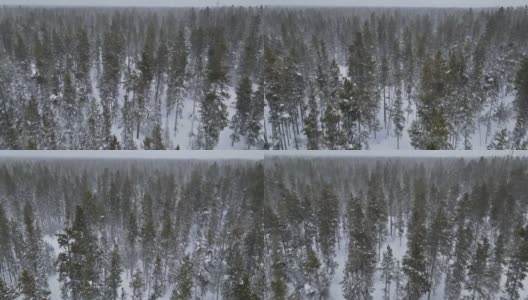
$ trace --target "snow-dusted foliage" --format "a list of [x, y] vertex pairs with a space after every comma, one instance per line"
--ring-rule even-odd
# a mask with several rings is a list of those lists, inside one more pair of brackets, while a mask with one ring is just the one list
[[528, 26], [527, 7], [478, 9], [302, 8], [226, 7], [190, 9], [186, 8], [53, 8], [1, 7], [0, 15], [0, 149], [354, 149], [400, 148], [433, 149], [524, 149], [527, 145], [528, 111], [527, 72]]
[[37, 161], [28, 160], [2, 161], [0, 169], [0, 296], [2, 300], [25, 299], [39, 300], [54, 299], [151, 299], [246, 299], [251, 295], [262, 295], [264, 280], [264, 265], [260, 265], [262, 255], [263, 185], [263, 168], [258, 160], [104, 160], [92, 159]]
[[82, 158], [49, 160], [20, 158], [3, 159], [0, 165], [0, 299], [95, 299], [177, 300], [200, 299], [268, 300], [286, 299], [523, 299], [527, 296], [528, 248], [528, 161], [526, 157], [451, 158], [289, 157], [268, 156], [261, 160], [159, 160]]
[[[269, 156], [264, 163], [268, 228], [264, 245], [269, 267], [270, 299], [523, 299], [527, 296], [528, 248], [528, 188], [528, 160], [524, 158], [388, 158], [303, 156]], [[286, 288], [276, 291], [273, 287], [278, 285], [278, 281]], [[275, 269], [279, 267], [283, 270], [280, 274]]]

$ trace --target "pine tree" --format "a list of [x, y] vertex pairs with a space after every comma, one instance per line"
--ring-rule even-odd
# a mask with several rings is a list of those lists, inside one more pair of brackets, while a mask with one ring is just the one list
[[168, 59], [168, 50], [166, 42], [167, 38], [163, 27], [159, 30], [159, 34], [157, 42], [157, 48], [155, 52], [153, 63], [154, 83], [154, 95], [151, 111], [149, 114], [151, 124], [159, 125], [162, 121], [161, 110], [161, 95], [164, 93], [166, 81], [166, 74], [168, 69], [167, 65], [169, 60]]
[[102, 45], [102, 74], [99, 85], [103, 108], [104, 106], [106, 110], [110, 109], [112, 118], [115, 118], [118, 112], [119, 107], [118, 104], [118, 89], [121, 73], [121, 66], [120, 55], [123, 50], [123, 41], [119, 34], [117, 22], [112, 22], [110, 30], [104, 34]]
[[169, 64], [168, 77], [167, 104], [167, 115], [172, 111], [173, 107], [175, 111], [175, 121], [174, 130], [177, 131], [178, 127], [178, 121], [182, 116], [183, 103], [185, 90], [185, 84], [186, 70], [188, 63], [188, 55], [185, 43], [185, 39], [183, 31], [179, 30], [171, 48], [171, 55]]
[[154, 22], [150, 22], [147, 27], [147, 32], [145, 41], [141, 56], [137, 66], [139, 72], [137, 80], [134, 81], [134, 98], [132, 99], [134, 103], [134, 115], [136, 123], [136, 138], [139, 138], [142, 123], [146, 113], [147, 104], [151, 94], [151, 84], [154, 78], [154, 55], [156, 43], [156, 26]]
[[489, 248], [490, 246], [487, 238], [483, 238], [482, 242], [478, 243], [476, 251], [474, 256], [472, 260], [468, 266], [468, 271], [467, 276], [466, 287], [471, 293], [471, 299], [475, 299], [476, 296], [483, 298], [490, 294], [487, 290], [490, 285], [489, 283], [490, 274], [488, 265], [489, 257]]
[[165, 291], [165, 283], [162, 266], [161, 259], [159, 255], [157, 255], [155, 260], [154, 269], [152, 276], [152, 280], [151, 284], [152, 288], [152, 293], [150, 297], [149, 298], [150, 300], [154, 300], [158, 299], [164, 295]]
[[121, 264], [121, 260], [118, 247], [117, 248], [117, 244], [112, 251], [111, 254], [109, 268], [107, 276], [105, 280], [106, 289], [105, 292], [105, 298], [108, 299], [117, 300], [119, 295], [118, 290], [122, 282], [121, 278], [121, 274], [123, 271]]
[[329, 104], [328, 104], [325, 110], [323, 120], [324, 125], [325, 123], [324, 134], [324, 141], [327, 149], [332, 150], [336, 150], [338, 145], [342, 144], [342, 140], [341, 135], [339, 129], [339, 125], [340, 119], [338, 110]]
[[100, 262], [100, 251], [96, 242], [96, 238], [92, 232], [88, 217], [85, 213], [83, 207], [77, 206], [75, 212], [73, 224], [62, 233], [58, 234], [58, 241], [59, 245], [64, 251], [59, 254], [57, 262], [59, 273], [59, 280], [62, 284], [62, 294], [65, 299], [69, 295], [76, 299], [82, 297], [88, 299], [92, 299], [96, 298], [99, 292], [100, 276], [99, 270]]
[[223, 34], [220, 29], [216, 34], [212, 45], [209, 50], [208, 56], [207, 77], [206, 89], [204, 93], [204, 97], [201, 103], [201, 110], [202, 124], [204, 132], [204, 142], [206, 151], [214, 148], [218, 142], [220, 132], [228, 125], [228, 115], [225, 102], [229, 95], [226, 90], [227, 80], [227, 73], [225, 63], [226, 47]]
[[304, 288], [307, 297], [311, 299], [315, 299], [327, 296], [328, 290], [329, 280], [325, 272], [321, 268], [321, 264], [316, 254], [310, 246], [306, 250], [306, 260], [304, 263], [305, 278], [306, 282]]
[[132, 300], [143, 300], [143, 298], [144, 280], [142, 271], [138, 269], [134, 272], [132, 280], [130, 283], [130, 287], [132, 290]]
[[384, 295], [385, 299], [390, 299], [391, 285], [394, 279], [395, 275], [395, 264], [393, 255], [391, 247], [387, 245], [386, 251], [384, 251], [380, 269], [381, 273], [381, 277], [384, 281]]
[[392, 114], [392, 119], [394, 126], [394, 133], [397, 139], [397, 149], [401, 148], [400, 147], [400, 138], [402, 137], [403, 133], [404, 126], [405, 120], [403, 108], [403, 104], [402, 93], [400, 88], [397, 88], [396, 93], [396, 98], [393, 104], [393, 108], [391, 112]]
[[272, 239], [272, 271], [271, 288], [273, 299], [282, 300], [288, 299], [287, 298], [288, 291], [286, 283], [286, 265], [283, 259], [281, 251], [278, 244], [277, 237], [273, 236]]
[[135, 263], [136, 257], [136, 243], [139, 236], [139, 229], [137, 223], [135, 209], [133, 208], [130, 213], [128, 217], [128, 221], [126, 230], [127, 250], [128, 248], [127, 254], [129, 261], [128, 268], [133, 269]]
[[309, 107], [309, 115], [305, 120], [305, 124], [304, 131], [307, 137], [308, 142], [307, 143], [307, 150], [318, 150], [319, 146], [320, 134], [318, 120], [319, 114], [317, 106], [317, 102], [313, 88], [310, 90], [309, 101], [308, 105]]
[[[451, 235], [449, 229], [449, 219], [445, 209], [446, 204], [443, 200], [439, 200], [430, 225], [428, 229], [427, 228], [426, 252], [428, 264], [427, 268], [431, 284], [433, 290], [437, 283], [435, 279], [438, 278], [438, 271], [440, 268], [437, 266], [441, 264], [441, 255], [445, 256], [449, 256], [449, 247], [446, 242], [450, 239]], [[432, 291], [430, 290], [428, 294], [428, 299], [430, 296]], [[433, 191], [434, 186], [432, 188]]]
[[243, 300], [241, 299], [255, 300], [259, 298], [253, 293], [250, 284], [250, 280], [249, 275], [247, 271], [244, 267], [244, 262], [242, 257], [237, 249], [231, 249], [230, 254], [228, 261], [228, 268], [227, 272], [228, 278], [224, 283], [223, 290], [224, 299]]
[[243, 77], [240, 82], [237, 90], [236, 107], [236, 112], [231, 121], [230, 127], [233, 131], [231, 137], [233, 146], [235, 142], [240, 142], [240, 136], [246, 135], [248, 128], [250, 118], [252, 99], [252, 83], [248, 77]]
[[163, 142], [162, 134], [160, 125], [156, 124], [154, 127], [150, 138], [146, 138], [144, 142], [144, 149], [147, 150], [165, 150], [166, 148]]
[[134, 131], [133, 127], [134, 127], [133, 103], [129, 100], [128, 95], [125, 95], [122, 110], [121, 110], [123, 122], [123, 129], [121, 133], [122, 140], [123, 144], [123, 150], [135, 150], [136, 146], [134, 142]]
[[505, 128], [501, 130], [497, 132], [496, 132], [495, 136], [493, 140], [487, 148], [489, 150], [507, 150], [511, 148], [511, 145], [509, 137], [510, 135], [509, 131]]
[[90, 66], [90, 44], [87, 32], [81, 27], [77, 35], [77, 56], [76, 60], [78, 64], [77, 65], [77, 69], [76, 76], [79, 81], [84, 82], [89, 80]]
[[355, 35], [354, 44], [350, 49], [350, 54], [348, 64], [348, 73], [350, 80], [345, 80], [341, 97], [340, 107], [344, 115], [343, 124], [343, 128], [346, 134], [347, 146], [352, 149], [363, 149], [368, 147], [366, 140], [368, 133], [365, 129], [372, 131], [376, 131], [377, 123], [376, 114], [379, 108], [379, 94], [376, 83], [375, 72], [376, 64], [368, 48], [369, 44], [364, 40], [369, 37], [358, 31]]
[[[11, 227], [2, 202], [0, 202], [0, 240], [6, 241], [0, 244], [0, 262], [2, 263], [12, 260], [12, 243], [9, 243], [12, 239]], [[6, 290], [7, 292], [8, 288], [5, 283], [6, 282], [1, 281], [4, 278], [0, 277], [0, 282], [4, 284]], [[7, 178], [4, 180], [8, 181]]]
[[420, 178], [415, 181], [415, 187], [414, 202], [412, 214], [408, 229], [408, 248], [407, 252], [403, 258], [402, 264], [402, 268], [407, 278], [406, 290], [408, 299], [418, 299], [430, 290], [430, 283], [427, 277], [426, 269], [425, 244], [425, 234], [426, 230], [425, 226], [426, 214], [425, 208], [426, 202], [426, 186], [423, 178]]
[[517, 149], [526, 149], [528, 145], [528, 142], [525, 137], [528, 130], [528, 62], [528, 58], [526, 58], [521, 62], [521, 66], [517, 73], [515, 80], [515, 87], [517, 91], [517, 95], [515, 101], [515, 109], [517, 116], [515, 127], [513, 131], [513, 146]]
[[165, 258], [164, 259], [164, 266], [168, 265], [168, 261], [174, 258], [176, 251], [177, 245], [176, 240], [177, 240], [175, 231], [171, 217], [171, 211], [168, 207], [164, 210], [162, 224], [162, 228], [160, 234], [160, 245]]
[[50, 105], [44, 105], [41, 117], [42, 117], [42, 132], [44, 140], [42, 142], [41, 148], [44, 150], [58, 150], [59, 144], [57, 132], [58, 126], [57, 127], [56, 117]]
[[348, 249], [348, 257], [344, 272], [344, 279], [342, 283], [343, 294], [345, 299], [350, 300], [354, 299], [363, 300], [371, 299], [371, 289], [373, 282], [373, 277], [375, 270], [375, 243], [368, 231], [365, 215], [360, 201], [356, 199], [354, 202], [350, 218], [351, 225]]
[[102, 122], [99, 109], [95, 97], [90, 100], [88, 111], [86, 128], [84, 129], [83, 136], [81, 144], [83, 149], [95, 149], [100, 150], [103, 146], [103, 141], [101, 135], [101, 128]]
[[318, 238], [323, 256], [326, 269], [327, 268], [333, 271], [334, 265], [335, 246], [337, 238], [336, 236], [338, 225], [338, 217], [339, 205], [337, 196], [330, 185], [323, 187], [321, 198], [318, 202], [319, 206], [317, 210], [317, 214], [319, 222], [319, 236]]
[[368, 184], [366, 211], [365, 210], [367, 224], [369, 233], [377, 241], [378, 255], [378, 260], [381, 256], [381, 246], [386, 229], [387, 217], [387, 205], [385, 201], [385, 196], [382, 188], [381, 190], [382, 182], [379, 173], [373, 173], [370, 177]]
[[394, 274], [395, 294], [395, 299], [397, 299], [397, 300], [402, 298], [403, 290], [403, 276], [400, 261], [396, 259], [395, 262]]
[[264, 117], [264, 96], [263, 85], [261, 84], [258, 90], [253, 94], [250, 115], [248, 120], [247, 131], [247, 136], [248, 150], [250, 147], [254, 147], [262, 143], [261, 132], [263, 126], [262, 126], [261, 122]]
[[26, 230], [25, 244], [26, 248], [24, 258], [26, 261], [28, 271], [36, 277], [37, 288], [44, 290], [48, 288], [47, 270], [51, 268], [45, 265], [46, 259], [46, 254], [44, 253], [42, 237], [39, 226], [36, 224], [32, 206], [28, 203], [26, 203], [23, 210], [24, 216], [24, 222]]
[[517, 228], [514, 241], [514, 247], [512, 255], [509, 260], [508, 265], [508, 269], [506, 275], [505, 292], [509, 298], [515, 300], [520, 299], [520, 290], [524, 289], [523, 283], [528, 271], [528, 226], [521, 228]]
[[295, 48], [291, 48], [289, 52], [285, 57], [284, 64], [284, 68], [281, 69], [282, 89], [280, 94], [281, 102], [280, 106], [281, 113], [279, 117], [283, 134], [283, 145], [286, 149], [293, 139], [293, 142], [296, 149], [299, 150], [299, 136], [300, 132], [299, 128], [299, 124], [304, 116], [305, 80], [301, 67], [301, 58], [299, 52]]
[[466, 215], [468, 199], [469, 199], [468, 194], [464, 194], [462, 200], [460, 201], [456, 218], [457, 223], [456, 241], [454, 257], [446, 275], [445, 282], [445, 294], [447, 299], [459, 299], [462, 291], [462, 285], [465, 281], [465, 278], [468, 261], [470, 257], [470, 249], [472, 238], [472, 229], [470, 224], [466, 224]]
[[66, 132], [63, 143], [69, 147], [76, 147], [76, 132], [79, 109], [77, 90], [74, 85], [74, 81], [70, 72], [66, 72], [64, 79], [63, 101], [61, 101], [61, 115], [65, 121], [64, 128]]
[[439, 51], [435, 57], [424, 62], [422, 73], [421, 85], [421, 89], [419, 97], [420, 101], [417, 104], [417, 108], [418, 120], [414, 121], [409, 129], [409, 135], [411, 139], [411, 144], [415, 149], [432, 150], [449, 149], [450, 147], [448, 140], [449, 132], [446, 117], [442, 107], [438, 102], [447, 95], [448, 91], [446, 90], [445, 75], [448, 72], [444, 61]]
[[39, 146], [40, 130], [40, 123], [41, 119], [39, 111], [38, 104], [36, 97], [31, 96], [25, 108], [24, 113], [24, 119], [25, 121], [23, 129], [24, 134], [26, 142], [25, 143], [24, 149], [32, 150], [36, 150]]
[[146, 282], [149, 282], [150, 278], [150, 268], [155, 259], [156, 250], [156, 246], [155, 242], [156, 238], [156, 227], [154, 222], [153, 209], [153, 202], [152, 197], [148, 194], [144, 195], [142, 203], [141, 202], [142, 218], [143, 222], [140, 235], [141, 239], [141, 247], [143, 259], [143, 269], [145, 273]]
[[249, 26], [250, 26], [248, 30], [249, 32], [244, 42], [244, 48], [241, 55], [240, 67], [241, 71], [241, 77], [250, 77], [255, 72], [256, 66], [258, 59], [259, 34], [261, 22], [261, 18], [258, 14], [253, 17]]
[[[40, 289], [37, 284], [36, 280], [34, 276], [30, 271], [24, 270], [21, 274], [19, 279], [18, 288], [20, 290], [20, 294], [24, 297], [23, 300], [48, 300], [49, 298], [50, 292], [45, 290]], [[9, 299], [8, 297], [4, 299]]]
[[116, 136], [114, 135], [112, 135], [112, 138], [110, 143], [108, 147], [108, 150], [122, 150], [121, 145], [118, 140]]
[[[286, 145], [284, 145], [283, 133], [281, 127], [281, 122], [280, 118], [284, 111], [284, 106], [282, 102], [281, 96], [283, 89], [283, 84], [281, 76], [282, 62], [281, 58], [275, 50], [270, 47], [265, 47], [264, 52], [264, 96], [266, 100], [266, 105], [270, 108], [269, 121], [272, 129], [271, 136], [272, 138], [271, 145], [274, 150], [286, 149]], [[267, 141], [267, 137], [265, 137], [265, 141]]]
[[171, 296], [171, 300], [188, 300], [192, 299], [192, 292], [193, 280], [192, 276], [193, 272], [193, 266], [191, 258], [188, 256], [184, 256], [182, 260], [181, 266], [176, 279], [176, 285]]
[[489, 290], [491, 295], [495, 295], [499, 292], [501, 284], [501, 279], [503, 272], [503, 266], [505, 263], [504, 255], [505, 257], [505, 244], [503, 235], [499, 235], [495, 240], [495, 246], [493, 250], [493, 255], [489, 267], [490, 278], [489, 285]]

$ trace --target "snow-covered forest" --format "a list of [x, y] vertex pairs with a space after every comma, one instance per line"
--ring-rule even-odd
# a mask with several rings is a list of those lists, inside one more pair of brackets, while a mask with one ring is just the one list
[[257, 284], [266, 284], [263, 269], [254, 263], [261, 257], [262, 247], [263, 168], [259, 160], [158, 160], [92, 159], [3, 159], [0, 164], [0, 300], [119, 299], [250, 299], [248, 292], [262, 295]]
[[528, 233], [528, 160], [524, 158], [369, 158], [280, 157], [265, 159], [265, 183], [264, 265], [269, 267], [267, 275], [269, 293], [263, 299], [527, 299]]
[[114, 8], [18, 7], [2, 6], [0, 10], [0, 149], [332, 149], [522, 149], [527, 147], [528, 109], [528, 7], [476, 9], [372, 8], [321, 8], [226, 7], [204, 8]]
[[33, 158], [3, 157], [0, 164], [0, 300], [117, 300], [192, 300], [388, 299], [526, 299], [528, 286], [528, 158], [507, 156], [479, 158], [428, 157], [323, 157], [294, 156], [268, 156], [263, 159], [171, 159]]

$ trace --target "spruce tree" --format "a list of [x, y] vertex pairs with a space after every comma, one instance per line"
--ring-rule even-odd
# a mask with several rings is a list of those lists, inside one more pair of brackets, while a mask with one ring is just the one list
[[344, 278], [342, 284], [344, 298], [348, 300], [357, 299], [364, 300], [371, 299], [371, 289], [373, 282], [373, 276], [375, 272], [375, 242], [369, 232], [366, 221], [364, 210], [359, 200], [355, 199], [353, 204], [350, 219], [351, 225], [348, 249], [348, 256], [344, 272]]
[[25, 265], [27, 266], [27, 270], [35, 277], [36, 283], [38, 288], [44, 290], [48, 289], [48, 279], [47, 272], [50, 267], [46, 265], [47, 255], [44, 251], [43, 242], [40, 229], [36, 222], [31, 204], [26, 203], [23, 210], [25, 229], [25, 246], [26, 248], [24, 253]]
[[[22, 295], [24, 300], [49, 300], [50, 291], [43, 290], [38, 287], [37, 282], [34, 276], [31, 272], [25, 270], [21, 273], [18, 284], [18, 289], [20, 290], [20, 294]], [[4, 299], [10, 299], [9, 297]]]
[[381, 176], [377, 172], [373, 172], [368, 182], [367, 200], [365, 213], [369, 234], [377, 240], [378, 260], [381, 256], [381, 246], [386, 229], [387, 217], [387, 206], [384, 193], [380, 186], [382, 186]]
[[108, 150], [122, 150], [121, 145], [118, 140], [116, 136], [114, 135], [112, 135], [112, 138], [110, 143], [108, 147]]
[[493, 250], [493, 254], [489, 266], [490, 279], [489, 282], [489, 291], [491, 295], [495, 295], [499, 292], [501, 285], [501, 279], [503, 272], [503, 266], [505, 263], [505, 243], [503, 235], [499, 235], [495, 240], [495, 246]]
[[120, 286], [122, 281], [121, 276], [123, 269], [121, 265], [121, 260], [118, 247], [115, 245], [111, 253], [109, 268], [107, 276], [105, 279], [105, 287], [106, 285], [105, 294], [105, 298], [108, 299], [117, 300], [119, 295], [119, 291], [118, 290]]
[[231, 249], [229, 256], [228, 263], [228, 268], [227, 272], [228, 278], [225, 282], [224, 280], [223, 293], [224, 299], [243, 299], [254, 300], [259, 299], [253, 292], [250, 285], [250, 280], [248, 272], [244, 267], [244, 262], [242, 257], [237, 249]]
[[286, 265], [282, 256], [282, 252], [279, 248], [277, 237], [272, 237], [272, 275], [270, 288], [274, 299], [281, 300], [287, 299], [288, 291], [286, 281]]
[[208, 53], [207, 80], [204, 96], [201, 102], [201, 110], [202, 124], [204, 132], [204, 140], [205, 150], [210, 150], [214, 148], [218, 142], [220, 133], [228, 124], [228, 116], [226, 104], [226, 100], [229, 96], [227, 92], [227, 72], [225, 64], [226, 48], [223, 32], [218, 30], [213, 41]]
[[506, 276], [506, 281], [504, 289], [510, 300], [511, 299], [516, 300], [521, 298], [520, 291], [524, 288], [523, 283], [528, 271], [528, 226], [517, 228], [515, 235], [513, 252], [509, 260]]
[[392, 121], [394, 125], [394, 133], [396, 137], [397, 141], [397, 149], [400, 149], [400, 138], [402, 137], [403, 133], [404, 126], [405, 120], [403, 108], [403, 105], [402, 92], [400, 88], [397, 88], [396, 93], [396, 98], [393, 104], [393, 107], [391, 112], [392, 114]]
[[383, 252], [383, 256], [380, 269], [381, 273], [381, 277], [384, 281], [384, 299], [390, 299], [391, 287], [391, 283], [393, 282], [395, 275], [395, 264], [393, 255], [391, 247], [387, 245], [386, 251]]
[[248, 120], [247, 129], [247, 138], [248, 148], [258, 146], [262, 144], [262, 127], [263, 127], [261, 122], [264, 117], [264, 94], [263, 87], [264, 86], [260, 85], [259, 89], [253, 94], [250, 115]]
[[369, 37], [363, 35], [365, 34], [359, 31], [355, 33], [354, 45], [350, 47], [350, 54], [348, 62], [348, 74], [351, 80], [345, 80], [340, 105], [344, 115], [343, 128], [346, 134], [347, 146], [352, 149], [363, 149], [369, 147], [366, 140], [369, 132], [377, 130], [376, 115], [379, 108], [379, 94], [376, 82], [375, 73], [376, 63], [368, 48], [369, 44], [365, 39]]
[[166, 150], [163, 140], [160, 126], [158, 124], [156, 125], [155, 125], [153, 130], [151, 134], [151, 136], [146, 137], [143, 141], [143, 149], [146, 150]]
[[240, 141], [240, 135], [245, 136], [247, 133], [250, 117], [251, 119], [252, 92], [252, 83], [248, 77], [243, 77], [240, 82], [237, 90], [236, 105], [236, 112], [231, 121], [230, 127], [233, 131], [232, 136], [231, 134], [232, 145]]
[[339, 115], [339, 111], [332, 106], [333, 105], [328, 104], [325, 110], [323, 120], [324, 125], [325, 123], [324, 134], [324, 140], [326, 148], [330, 150], [336, 150], [338, 146], [343, 143], [342, 138], [339, 129], [339, 124], [340, 120]]
[[442, 57], [440, 51], [434, 57], [427, 60], [423, 66], [419, 101], [417, 104], [417, 111], [418, 119], [414, 121], [409, 129], [409, 135], [411, 139], [411, 144], [415, 149], [432, 150], [449, 149], [450, 145], [448, 140], [449, 134], [447, 121], [443, 107], [438, 104], [448, 93], [446, 88], [445, 77], [447, 70], [445, 62]]
[[165, 291], [165, 281], [163, 272], [161, 259], [159, 255], [155, 258], [154, 269], [151, 280], [152, 292], [151, 296], [148, 298], [151, 300], [155, 300], [160, 298], [164, 295]]
[[418, 178], [415, 182], [414, 204], [413, 205], [412, 214], [408, 229], [408, 248], [407, 252], [403, 258], [402, 265], [403, 271], [407, 278], [406, 289], [406, 294], [409, 299], [418, 299], [430, 290], [430, 284], [426, 270], [425, 244], [426, 236], [426, 226], [425, 228], [426, 212], [425, 208], [426, 202], [426, 186], [423, 178]]
[[57, 262], [59, 273], [59, 280], [62, 285], [62, 290], [63, 298], [70, 294], [72, 298], [80, 298], [93, 299], [97, 297], [99, 292], [100, 276], [99, 270], [100, 262], [100, 251], [88, 220], [88, 216], [82, 207], [77, 206], [75, 212], [73, 224], [62, 233], [58, 234], [58, 241], [59, 245], [64, 251], [59, 254]]
[[517, 149], [526, 149], [528, 145], [528, 141], [526, 139], [526, 134], [528, 130], [528, 62], [528, 58], [525, 58], [521, 63], [520, 69], [517, 71], [517, 75], [515, 79], [515, 87], [517, 91], [515, 102], [516, 120], [515, 127], [513, 131], [513, 146]]
[[470, 257], [470, 249], [472, 238], [472, 229], [471, 224], [466, 224], [466, 215], [468, 199], [469, 199], [467, 192], [463, 197], [459, 204], [456, 220], [457, 224], [456, 241], [454, 252], [454, 257], [449, 267], [445, 280], [445, 294], [447, 299], [459, 299], [462, 291], [463, 285], [465, 281], [467, 265]]
[[174, 289], [172, 293], [171, 300], [188, 300], [192, 299], [193, 275], [192, 277], [193, 271], [193, 266], [191, 258], [188, 256], [184, 256], [181, 264], [180, 269], [176, 278], [176, 284]]
[[188, 54], [185, 43], [186, 43], [183, 31], [179, 30], [172, 46], [169, 64], [168, 77], [167, 102], [167, 115], [174, 109], [175, 113], [175, 119], [174, 130], [178, 131], [178, 120], [182, 117], [183, 103], [185, 92], [185, 85], [186, 69], [188, 65]]
[[305, 287], [305, 291], [306, 295], [312, 299], [323, 297], [328, 294], [328, 290], [329, 280], [325, 272], [321, 268], [321, 264], [319, 259], [316, 254], [312, 249], [310, 245], [306, 250], [306, 259], [304, 263], [305, 279], [306, 280]]
[[334, 266], [335, 245], [337, 239], [336, 235], [338, 226], [338, 215], [339, 207], [337, 196], [332, 186], [328, 185], [323, 188], [321, 198], [318, 202], [319, 206], [317, 209], [317, 214], [319, 222], [319, 234], [318, 238], [323, 256], [325, 265], [326, 268], [332, 270]]
[[509, 131], [505, 128], [503, 130], [497, 131], [492, 142], [488, 145], [487, 149], [490, 150], [507, 150], [511, 148], [510, 135]]
[[489, 288], [490, 284], [490, 272], [488, 264], [489, 260], [489, 248], [490, 246], [487, 238], [483, 238], [482, 241], [477, 244], [477, 248], [475, 253], [471, 261], [468, 266], [468, 271], [467, 276], [466, 287], [471, 293], [471, 299], [475, 299], [477, 296], [483, 298], [490, 294], [487, 289]]
[[[276, 150], [285, 150], [286, 146], [284, 142], [283, 133], [281, 126], [281, 116], [284, 112], [284, 106], [281, 97], [283, 89], [283, 83], [281, 80], [282, 61], [279, 53], [270, 47], [265, 47], [264, 52], [264, 97], [267, 103], [264, 103], [268, 106], [270, 111], [269, 116], [269, 121], [272, 129], [271, 136], [272, 139], [271, 144], [272, 148]], [[268, 140], [266, 136], [264, 140]]]
[[319, 114], [315, 94], [313, 89], [310, 90], [309, 101], [308, 105], [309, 107], [309, 112], [308, 116], [305, 120], [305, 124], [304, 131], [307, 137], [307, 150], [319, 150], [320, 136], [319, 138], [320, 133], [318, 121]]
[[132, 280], [130, 283], [130, 287], [132, 291], [132, 300], [143, 300], [144, 288], [144, 281], [143, 274], [140, 269], [138, 269], [134, 272]]
[[39, 111], [38, 104], [37, 100], [35, 96], [31, 96], [28, 102], [25, 107], [24, 113], [24, 117], [25, 121], [23, 129], [24, 129], [25, 141], [24, 149], [32, 150], [36, 150], [39, 148], [40, 130], [40, 123], [41, 119]]

